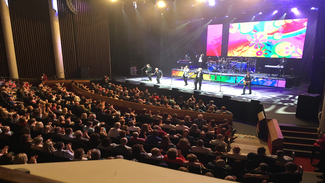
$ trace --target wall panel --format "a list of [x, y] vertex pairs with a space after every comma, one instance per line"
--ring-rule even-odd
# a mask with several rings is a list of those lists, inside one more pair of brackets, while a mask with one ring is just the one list
[[48, 9], [48, 1], [44, 0], [30, 0], [26, 1], [18, 0], [9, 0], [9, 5], [11, 20], [14, 41], [17, 63], [18, 70], [20, 78], [39, 78], [42, 73], [46, 73], [50, 77], [55, 75], [55, 69], [53, 48], [52, 41], [50, 21]]
[[10, 76], [9, 73], [7, 58], [5, 46], [3, 31], [1, 19], [0, 17], [0, 77], [8, 77]]
[[89, 68], [90, 77], [101, 77], [104, 75], [110, 75], [110, 69], [109, 24], [108, 18], [109, 18], [108, 4], [97, 0], [75, 0], [74, 5], [79, 13], [75, 15], [70, 13], [64, 5], [63, 0], [59, 0], [58, 3], [60, 28], [63, 54], [64, 65], [66, 72], [66, 77], [75, 78], [80, 76], [79, 69], [85, 67]]

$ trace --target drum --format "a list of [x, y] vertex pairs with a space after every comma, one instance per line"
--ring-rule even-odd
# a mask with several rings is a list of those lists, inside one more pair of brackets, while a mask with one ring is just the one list
[[236, 69], [239, 69], [237, 70], [241, 69], [242, 65], [242, 62], [237, 62], [236, 65]]
[[213, 72], [217, 70], [216, 66], [211, 66], [207, 68], [209, 69], [208, 70], [211, 72]]
[[230, 64], [231, 69], [232, 68], [236, 66], [237, 62], [238, 61], [232, 61]]
[[242, 62], [242, 63], [241, 67], [244, 72], [247, 68], [247, 62]]

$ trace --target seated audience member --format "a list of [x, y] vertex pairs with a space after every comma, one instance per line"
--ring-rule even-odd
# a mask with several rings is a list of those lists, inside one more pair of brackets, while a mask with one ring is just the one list
[[117, 122], [113, 125], [115, 126], [111, 128], [108, 133], [108, 136], [112, 138], [118, 138], [119, 134], [119, 132], [122, 130], [120, 129], [121, 123], [119, 122]]
[[223, 107], [222, 105], [221, 110], [218, 110], [214, 113], [219, 114], [224, 114], [229, 115], [233, 115], [232, 112], [231, 112], [225, 109], [227, 108], [224, 106]]
[[27, 154], [23, 153], [20, 153], [16, 155], [13, 160], [13, 164], [28, 164], [26, 163], [33, 164], [37, 164], [37, 160], [36, 160], [38, 156], [36, 155], [31, 157], [29, 161], [28, 160]]
[[98, 146], [100, 143], [100, 135], [97, 133], [92, 133], [90, 136], [89, 140], [86, 144], [91, 147], [93, 148]]
[[269, 155], [269, 157], [273, 158], [278, 162], [280, 162], [284, 164], [288, 162], [292, 162], [294, 157], [294, 156], [292, 157], [286, 156], [283, 150], [277, 150], [276, 155]]
[[191, 126], [193, 124], [193, 120], [192, 122], [190, 116], [189, 117], [188, 115], [184, 117], [184, 121], [186, 126]]
[[132, 147], [132, 156], [135, 158], [147, 157], [149, 156], [145, 150], [144, 151], [143, 145], [138, 144], [134, 144]]
[[92, 133], [94, 132], [93, 122], [92, 121], [88, 121], [84, 127], [83, 128], [83, 132], [87, 131], [90, 135]]
[[160, 148], [165, 149], [163, 150], [168, 150], [170, 148], [174, 148], [175, 146], [170, 140], [168, 136], [165, 136], [160, 139], [162, 140], [158, 142], [157, 146]]
[[114, 149], [117, 145], [118, 144], [112, 143], [111, 144], [111, 139], [109, 137], [105, 137], [97, 147], [97, 148], [101, 149], [110, 150]]
[[213, 107], [214, 111], [218, 110], [218, 107], [215, 105], [213, 100], [211, 100], [208, 102], [210, 103], [205, 106], [208, 108]]
[[227, 157], [235, 160], [246, 160], [247, 156], [246, 158], [246, 155], [240, 153], [241, 150], [239, 146], [235, 146], [232, 150], [232, 152], [228, 152], [227, 155]]
[[165, 156], [161, 155], [161, 151], [157, 148], [152, 148], [150, 152], [151, 154], [150, 156], [150, 153], [148, 158], [153, 159], [161, 159]]
[[158, 136], [158, 130], [156, 129], [152, 131], [152, 135], [149, 135], [146, 140], [145, 143], [153, 145], [157, 145], [160, 140], [161, 142], [161, 138], [159, 137]]
[[180, 123], [176, 125], [175, 130], [182, 131], [185, 129], [189, 129], [189, 127], [185, 125], [185, 121], [184, 120], [180, 120], [179, 122]]
[[198, 125], [194, 124], [192, 124], [189, 130], [189, 135], [195, 138], [198, 137], [201, 131], [201, 130], [198, 129]]
[[120, 144], [116, 146], [115, 146], [114, 150], [118, 153], [121, 153], [122, 155], [125, 154], [131, 154], [132, 152], [132, 148], [128, 146], [127, 145], [128, 141], [126, 137], [124, 137], [120, 139]]
[[127, 130], [131, 132], [139, 132], [140, 130], [140, 128], [134, 125], [136, 124], [133, 123], [136, 123], [132, 121], [128, 121], [128, 126]]
[[91, 160], [102, 160], [103, 158], [101, 156], [101, 151], [98, 149], [92, 149], [91, 152], [91, 158], [88, 159]]
[[179, 116], [175, 113], [172, 115], [171, 123], [172, 125], [176, 125], [179, 124], [180, 120], [176, 118]]
[[73, 139], [73, 129], [69, 127], [70, 128], [66, 128], [65, 130], [65, 134], [62, 136], [62, 139], [68, 140]]
[[80, 149], [76, 149], [74, 152], [74, 155], [73, 160], [76, 161], [83, 161], [88, 160], [89, 156], [90, 158], [91, 152], [91, 151], [88, 152], [86, 156], [84, 156], [84, 149], [82, 148], [78, 148]]
[[162, 137], [166, 135], [167, 135], [167, 133], [161, 129], [162, 128], [158, 125], [154, 125], [153, 128], [154, 131], [155, 129], [159, 131], [158, 132], [157, 136], [161, 138]]
[[[249, 177], [256, 178], [263, 180], [268, 180], [269, 182], [280, 183], [298, 183], [302, 181], [303, 170], [300, 166], [298, 170], [298, 166], [294, 163], [292, 162], [288, 162], [285, 166], [286, 168], [286, 172], [277, 173], [268, 175], [269, 174], [250, 174], [252, 173], [245, 174], [245, 177]], [[267, 181], [262, 181], [265, 182]]]
[[224, 152], [224, 147], [219, 145], [216, 145], [215, 147], [215, 151], [213, 153], [218, 159], [218, 157], [224, 159], [226, 162], [227, 157], [225, 153]]
[[259, 147], [257, 150], [257, 154], [253, 153], [249, 153], [247, 156], [247, 161], [251, 162], [250, 166], [246, 168], [250, 169], [254, 169], [258, 167], [260, 163], [265, 163], [270, 167], [271, 171], [272, 169], [276, 163], [276, 160], [267, 156], [266, 155], [266, 149], [263, 147]]
[[177, 149], [181, 150], [181, 152], [183, 156], [187, 156], [190, 152], [189, 151], [191, 146], [189, 140], [186, 138], [181, 138], [178, 143], [177, 145]]
[[229, 173], [230, 168], [227, 164], [226, 166], [225, 160], [221, 159], [217, 159], [217, 160], [208, 163], [206, 168], [207, 168], [214, 171], [214, 177], [223, 179], [225, 177], [230, 174]]
[[[187, 165], [192, 166], [197, 166], [204, 167], [199, 161], [197, 158], [198, 157], [194, 154], [188, 154], [187, 157], [187, 162], [188, 160]], [[191, 172], [190, 169], [189, 171]]]
[[142, 144], [145, 142], [147, 137], [144, 135], [144, 138], [139, 138], [139, 136], [138, 132], [133, 132], [131, 138], [128, 140], [131, 142]]
[[140, 133], [139, 136], [140, 138], [144, 138], [144, 136], [150, 134], [152, 132], [151, 125], [149, 125], [146, 123], [144, 123], [141, 127]]
[[181, 150], [178, 150], [174, 148], [170, 148], [167, 152], [168, 153], [164, 156], [163, 160], [167, 163], [169, 163], [182, 164], [186, 162], [186, 160], [183, 155], [182, 156]]
[[40, 137], [36, 137], [33, 139], [33, 143], [30, 148], [33, 149], [41, 151], [43, 150], [43, 137], [39, 136]]
[[232, 165], [230, 171], [229, 170], [230, 175], [236, 176], [236, 181], [241, 182], [243, 182], [245, 178], [245, 173], [246, 175], [247, 171], [245, 168], [245, 163], [243, 161], [239, 160], [235, 160]]
[[[269, 175], [269, 166], [267, 164], [263, 163], [261, 163], [258, 168], [255, 169], [249, 172], [250, 174], [254, 174]], [[261, 183], [261, 179], [252, 177], [248, 177], [248, 178], [246, 177], [246, 181], [252, 183]], [[244, 175], [246, 176], [248, 175]]]
[[207, 121], [204, 119], [203, 114], [199, 114], [198, 117], [199, 118], [197, 118], [192, 122], [198, 126], [198, 128], [202, 128], [203, 125], [206, 125]]
[[73, 160], [74, 154], [74, 152], [71, 147], [71, 144], [67, 144], [66, 146], [66, 150], [64, 150], [65, 146], [66, 145], [62, 142], [56, 142], [55, 146], [56, 150], [56, 151], [53, 152], [54, 155], [64, 158], [71, 160]]
[[169, 130], [171, 129], [175, 129], [175, 126], [171, 124], [171, 120], [167, 119], [166, 121], [165, 119], [165, 123], [161, 125], [161, 128], [165, 129], [163, 128], [165, 128]]
[[51, 140], [47, 140], [43, 145], [43, 150], [41, 151], [48, 154], [52, 154], [55, 150], [56, 151], [54, 147], [53, 146], [53, 142]]
[[[88, 140], [89, 136], [88, 138], [85, 138], [83, 133], [79, 130], [75, 132], [74, 135], [75, 136], [74, 141], [80, 142], [84, 143], [89, 141], [89, 138]], [[86, 132], [85, 133], [86, 135]]]
[[3, 132], [1, 133], [0, 134], [0, 139], [8, 139], [12, 134], [10, 130], [10, 127], [8, 126], [2, 126], [1, 131]]
[[217, 146], [222, 146], [224, 150], [223, 151], [224, 153], [225, 149], [226, 145], [228, 145], [224, 142], [223, 138], [224, 139], [223, 135], [222, 134], [218, 134], [217, 137], [217, 139], [214, 139], [210, 141], [210, 144]]
[[196, 153], [208, 154], [212, 153], [211, 149], [209, 148], [204, 147], [204, 143], [203, 140], [199, 139], [198, 141], [197, 139], [196, 146], [193, 146], [190, 148], [191, 152]]

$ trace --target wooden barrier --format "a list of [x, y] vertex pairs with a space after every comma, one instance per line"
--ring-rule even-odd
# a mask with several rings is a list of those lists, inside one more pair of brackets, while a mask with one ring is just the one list
[[[76, 80], [48, 80], [44, 82], [46, 83], [44, 84], [50, 85], [54, 85], [56, 83], [64, 83], [66, 86], [66, 84], [69, 85], [74, 81]], [[83, 84], [89, 84], [90, 82], [90, 80], [77, 80], [76, 82]]]
[[270, 151], [273, 154], [275, 154], [277, 150], [278, 150], [282, 149], [283, 145], [283, 136], [280, 128], [278, 123], [276, 119], [267, 119], [268, 131], [269, 132], [268, 137], [268, 143]]
[[125, 108], [125, 109], [130, 108], [137, 111], [142, 111], [143, 108], [145, 108], [154, 112], [159, 110], [161, 114], [166, 113], [172, 115], [173, 113], [177, 113], [178, 117], [182, 119], [187, 115], [188, 115], [193, 119], [197, 118], [198, 114], [203, 114], [204, 118], [204, 119], [208, 120], [215, 119], [217, 123], [221, 123], [225, 119], [226, 119], [231, 123], [232, 123], [233, 117], [232, 115], [226, 115], [211, 113], [202, 113], [194, 111], [183, 110], [169, 109], [167, 108], [148, 105], [132, 102], [119, 100], [96, 94], [93, 94], [78, 87], [73, 83], [72, 82], [71, 86], [74, 92], [80, 95], [97, 100], [104, 101], [115, 106], [117, 106]]

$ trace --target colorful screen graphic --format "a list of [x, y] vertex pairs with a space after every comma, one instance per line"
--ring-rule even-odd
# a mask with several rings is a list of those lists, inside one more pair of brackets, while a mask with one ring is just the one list
[[222, 37], [223, 25], [221, 24], [216, 24], [214, 25], [208, 25], [207, 32], [207, 51], [206, 55], [209, 56], [219, 56], [221, 55]]
[[276, 58], [280, 57], [295, 58], [302, 58], [306, 32], [308, 18], [305, 19], [293, 19], [270, 21], [253, 22], [239, 23], [234, 23], [230, 24], [229, 31], [228, 52], [228, 56], [260, 57], [272, 57]]

